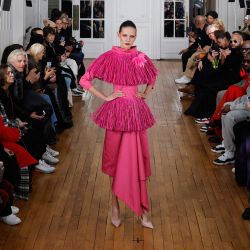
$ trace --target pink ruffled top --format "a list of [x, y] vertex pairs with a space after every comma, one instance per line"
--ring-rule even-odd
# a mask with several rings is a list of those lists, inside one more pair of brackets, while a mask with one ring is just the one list
[[80, 85], [87, 90], [92, 86], [92, 79], [97, 78], [114, 85], [114, 91], [120, 90], [126, 95], [112, 101], [106, 102], [93, 114], [93, 118], [96, 124], [103, 128], [115, 131], [142, 131], [154, 125], [154, 118], [149, 108], [144, 100], [136, 96], [138, 89], [138, 85], [143, 84], [149, 84], [153, 86], [155, 82], [157, 74], [157, 70], [152, 62], [144, 53], [137, 51], [136, 47], [133, 47], [129, 50], [118, 47], [113, 47], [111, 50], [103, 54], [92, 63], [85, 74], [80, 81]]

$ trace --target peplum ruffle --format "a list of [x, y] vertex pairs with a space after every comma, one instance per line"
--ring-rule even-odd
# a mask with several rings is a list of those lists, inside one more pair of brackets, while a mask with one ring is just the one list
[[121, 97], [109, 102], [106, 102], [92, 115], [93, 119], [97, 125], [103, 128], [114, 131], [142, 131], [147, 129], [153, 126], [155, 122], [154, 118], [148, 106], [144, 100], [136, 97], [132, 98]]

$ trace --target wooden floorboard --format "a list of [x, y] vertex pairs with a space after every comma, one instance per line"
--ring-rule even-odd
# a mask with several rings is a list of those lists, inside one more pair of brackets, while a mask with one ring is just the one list
[[[90, 119], [90, 115], [102, 102], [96, 98], [90, 98], [84, 104], [79, 98], [75, 98], [74, 106], [72, 110], [74, 115], [74, 127], [65, 131], [61, 134], [57, 148], [60, 152], [60, 160], [55, 173], [48, 175], [35, 172], [34, 177], [33, 191], [29, 201], [16, 201], [15, 204], [21, 208], [20, 215], [23, 224], [13, 227], [0, 224], [0, 250], [15, 249], [25, 250], [36, 249], [109, 250], [123, 250], [198, 249], [250, 249], [250, 222], [241, 220], [241, 215], [247, 204], [247, 193], [245, 189], [237, 186], [231, 171], [232, 166], [214, 166], [211, 161], [217, 156], [210, 151], [211, 146], [206, 135], [199, 132], [199, 125], [195, 124], [193, 118], [182, 115], [184, 111], [191, 101], [180, 101], [180, 94], [173, 80], [180, 75], [181, 66], [180, 61], [154, 61], [160, 72], [154, 91], [147, 101], [156, 118], [156, 125], [148, 131], [150, 146], [152, 173], [148, 183], [152, 220], [155, 226], [154, 230], [142, 228], [139, 222], [130, 209], [121, 204], [122, 220], [122, 225], [117, 229], [110, 224], [110, 209], [111, 199], [109, 178], [101, 173], [101, 160], [104, 131], [96, 126]], [[97, 87], [107, 93], [112, 89], [96, 80]]]

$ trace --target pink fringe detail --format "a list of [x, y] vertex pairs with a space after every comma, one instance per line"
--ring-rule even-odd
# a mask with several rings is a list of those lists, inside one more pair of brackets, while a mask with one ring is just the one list
[[137, 65], [140, 67], [143, 67], [144, 65], [147, 61], [145, 58], [145, 54], [141, 53], [138, 55], [138, 56], [133, 58], [132, 61]]
[[132, 53], [120, 51], [116, 47], [111, 50], [103, 54], [93, 62], [90, 66], [87, 71], [93, 78], [97, 78], [116, 85], [131, 86], [142, 84], [149, 84], [153, 85], [156, 78], [158, 72], [151, 60], [144, 54], [140, 52], [135, 49]]
[[109, 102], [105, 102], [93, 115], [93, 119], [97, 125], [101, 127], [109, 130], [118, 131], [142, 131], [147, 129], [153, 126], [155, 122], [154, 118], [150, 110], [145, 101], [139, 98], [118, 98]]

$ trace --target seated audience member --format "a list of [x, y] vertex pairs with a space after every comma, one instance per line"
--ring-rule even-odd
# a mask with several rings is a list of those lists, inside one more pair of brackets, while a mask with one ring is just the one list
[[212, 25], [217, 19], [218, 17], [218, 13], [215, 11], [208, 11], [206, 15], [206, 21], [208, 25]]
[[57, 59], [56, 52], [55, 53], [56, 46], [54, 43], [56, 34], [55, 29], [54, 29], [50, 27], [45, 27], [43, 28], [44, 40], [43, 44], [45, 47], [46, 51], [44, 59], [45, 63], [49, 62], [50, 63], [49, 67], [57, 67], [58, 63]]
[[7, 59], [9, 55], [12, 51], [17, 49], [22, 50], [23, 50], [23, 46], [19, 44], [14, 44], [7, 46], [4, 50], [2, 55], [1, 64], [7, 64]]
[[[196, 70], [199, 62], [206, 56], [209, 51], [210, 47], [212, 47], [214, 44], [216, 40], [215, 35], [214, 37], [214, 32], [220, 29], [216, 26], [214, 25], [210, 25], [206, 27], [206, 32], [211, 41], [211, 44], [208, 46], [204, 46], [203, 49], [199, 49], [188, 59], [188, 63], [187, 64], [186, 69], [183, 75], [185, 78], [186, 80], [187, 78], [189, 83], [193, 77]], [[179, 91], [184, 93], [193, 94], [194, 88], [195, 87], [191, 84], [190, 84], [185, 87], [178, 90]], [[186, 81], [180, 81], [182, 82], [177, 81], [176, 83], [181, 83], [186, 84]]]
[[[31, 135], [28, 138], [28, 144], [24, 143], [28, 149], [37, 160], [43, 158], [47, 163], [53, 164], [58, 161], [48, 156], [46, 148], [46, 142], [43, 136], [46, 131], [46, 125], [51, 116], [52, 110], [50, 106], [39, 94], [32, 90], [31, 85], [39, 79], [40, 75], [33, 70], [31, 70], [25, 78], [24, 74], [24, 70], [26, 66], [26, 52], [18, 50], [13, 50], [8, 58], [8, 61], [14, 74], [15, 82], [9, 86], [8, 90], [10, 94], [13, 106], [15, 117], [17, 117], [23, 121], [28, 122], [32, 129], [28, 129], [28, 135], [30, 131]], [[45, 110], [45, 114], [39, 113]], [[34, 139], [37, 143], [35, 144], [32, 142]]]
[[49, 96], [44, 93], [46, 88], [49, 83], [49, 80], [55, 77], [55, 69], [53, 68], [48, 68], [43, 66], [42, 64], [42, 60], [45, 53], [45, 47], [41, 44], [36, 44], [38, 43], [31, 45], [30, 52], [28, 62], [28, 67], [29, 71], [30, 71], [35, 68], [37, 72], [41, 73], [40, 74], [40, 77], [37, 82], [36, 82], [31, 85], [32, 89], [41, 95], [41, 96], [44, 100], [50, 104], [52, 111], [51, 117], [50, 119], [51, 123], [51, 127], [49, 126], [48, 125], [47, 135], [46, 133], [48, 144], [51, 144], [51, 142], [55, 141], [55, 124], [57, 121], [57, 119]]
[[[66, 62], [66, 50], [63, 46], [58, 46], [56, 51], [59, 63], [59, 64], [57, 68], [57, 78], [58, 82], [57, 87], [57, 97], [59, 105], [63, 113], [64, 118], [68, 120], [72, 120], [72, 115], [69, 108], [69, 103], [68, 96], [70, 91], [71, 94], [71, 88], [76, 88], [74, 75], [71, 69], [67, 67]], [[73, 105], [72, 102], [71, 105]]]
[[[214, 164], [219, 165], [224, 165], [234, 163], [235, 159], [235, 137], [233, 129], [235, 124], [247, 120], [250, 116], [250, 101], [249, 103], [250, 95], [250, 86], [247, 89], [247, 94], [243, 96], [238, 98], [232, 102], [225, 103], [224, 107], [221, 112], [222, 112], [221, 123], [222, 121], [222, 134], [223, 142], [219, 145], [212, 149], [212, 151], [220, 153], [224, 151], [224, 153], [214, 161]], [[248, 53], [244, 59], [245, 68], [248, 68], [248, 71], [250, 71], [250, 53]]]
[[250, 15], [246, 15], [244, 19], [244, 25], [242, 29], [240, 31], [244, 33], [249, 39], [250, 35]]
[[30, 33], [31, 34], [30, 41], [26, 48], [26, 51], [28, 51], [31, 46], [36, 43], [42, 44], [44, 40], [43, 35], [43, 31], [42, 29], [37, 27], [38, 28], [33, 28]]
[[14, 102], [16, 109], [20, 111], [18, 115], [22, 119], [27, 121], [32, 126], [38, 129], [43, 133], [44, 139], [48, 139], [46, 136], [47, 129], [49, 125], [50, 117], [52, 113], [52, 109], [50, 105], [37, 93], [32, 89], [32, 84], [36, 83], [40, 78], [40, 74], [37, 69], [33, 69], [29, 72], [27, 76], [23, 76], [23, 72], [26, 65], [26, 56], [25, 52], [16, 50], [10, 53], [8, 58], [8, 62], [11, 66], [14, 74], [15, 80], [14, 84], [11, 85], [9, 89], [14, 98]]
[[[211, 44], [211, 41], [208, 36], [206, 32], [206, 26], [207, 28], [206, 20], [204, 16], [196, 16], [195, 19], [195, 24], [197, 31], [197, 36], [196, 40], [191, 46], [186, 49], [181, 50], [179, 54], [183, 55], [182, 56], [183, 73], [184, 71], [185, 73], [187, 63], [189, 58], [198, 50], [199, 50], [206, 46]], [[190, 79], [184, 75], [180, 78], [175, 80], [176, 83], [185, 84], [189, 83], [190, 81]]]
[[[15, 114], [15, 108], [14, 110], [13, 100], [9, 91], [9, 87], [14, 83], [14, 77], [11, 68], [6, 65], [2, 65], [0, 68], [0, 86], [1, 84], [0, 93], [0, 114], [3, 118], [5, 126], [11, 127], [19, 129], [21, 136], [21, 144], [24, 144], [28, 150], [32, 147], [31, 155], [35, 150], [34, 156], [37, 160], [41, 158], [45, 159], [51, 163], [54, 159], [47, 154], [53, 149], [47, 146], [45, 151], [43, 148], [43, 146], [34, 144], [34, 141], [38, 142], [42, 144], [42, 139], [39, 140], [39, 134], [34, 128], [26, 127], [30, 125], [29, 124], [20, 120], [20, 118], [17, 118]], [[44, 160], [39, 160], [39, 164], [35, 167], [43, 172], [48, 173], [52, 172], [56, 169], [54, 167], [50, 167]], [[40, 154], [36, 151], [41, 151], [41, 154]], [[49, 154], [53, 155], [52, 153]]]
[[85, 71], [84, 60], [84, 53], [82, 52], [82, 48], [84, 44], [84, 42], [82, 41], [77, 42], [76, 40], [72, 38], [71, 41], [67, 42], [65, 45], [65, 47], [67, 51], [67, 57], [71, 59], [75, 60], [78, 66], [78, 81], [83, 74], [84, 76]]
[[56, 29], [56, 34], [54, 43], [57, 45], [65, 46], [65, 39], [64, 35], [65, 35], [63, 31], [62, 30], [62, 21], [59, 17], [55, 19]]
[[[19, 208], [13, 206], [13, 195], [14, 187], [7, 181], [3, 179], [4, 180], [0, 180], [0, 220], [6, 224], [9, 225], [16, 225], [21, 223], [21, 219], [15, 215], [19, 212]], [[2, 166], [2, 161], [1, 164]]]
[[[220, 120], [221, 116], [221, 112], [220, 112], [223, 107], [224, 103], [227, 102], [232, 101], [241, 96], [245, 94], [246, 94], [246, 90], [248, 86], [249, 77], [247, 73], [246, 75], [244, 69], [242, 69], [240, 74], [243, 79], [240, 82], [230, 86], [227, 90], [223, 90], [218, 92], [217, 97], [217, 106], [215, 111], [210, 121], [212, 123], [216, 120]], [[233, 49], [238, 50], [238, 53], [240, 53], [241, 47], [243, 44], [243, 40], [242, 36], [238, 33], [233, 33], [230, 41], [232, 50]]]
[[66, 13], [62, 13], [60, 17], [60, 18], [62, 22], [62, 31], [61, 31], [63, 36], [65, 37], [65, 41], [68, 42], [72, 37], [71, 21]]
[[200, 61], [192, 82], [195, 86], [195, 97], [190, 106], [185, 112], [185, 114], [193, 116], [197, 118], [195, 122], [202, 123], [207, 123], [209, 122], [208, 118], [210, 118], [214, 112], [216, 107], [216, 96], [219, 90], [227, 89], [231, 85], [240, 81], [241, 79], [240, 75], [240, 71], [242, 59], [242, 55], [239, 50], [232, 49], [230, 45], [230, 34], [226, 32], [219, 31], [215, 31], [214, 34], [216, 38], [218, 47], [213, 47], [205, 58]]
[[31, 169], [28, 168], [37, 163], [37, 160], [30, 155], [23, 147], [17, 144], [17, 143], [21, 138], [20, 131], [16, 128], [12, 128], [5, 125], [1, 116], [0, 117], [0, 142], [8, 152], [9, 155], [15, 155], [17, 161], [20, 168], [20, 180], [18, 183], [15, 193], [15, 197], [22, 199], [28, 200], [30, 191], [31, 180], [30, 179], [30, 173]]

